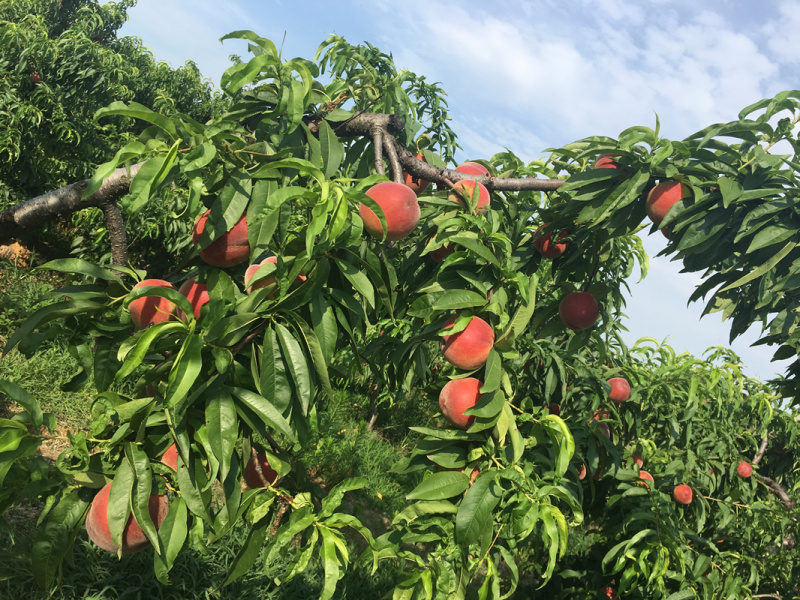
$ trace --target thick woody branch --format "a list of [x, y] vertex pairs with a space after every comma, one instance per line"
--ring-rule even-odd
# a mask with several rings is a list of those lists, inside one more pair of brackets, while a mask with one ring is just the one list
[[796, 502], [791, 499], [780, 484], [771, 478], [765, 476], [761, 476], [762, 480], [773, 493], [779, 497], [786, 507], [787, 509], [791, 510], [796, 507]]
[[4, 243], [17, 237], [22, 233], [42, 226], [47, 222], [70, 214], [88, 207], [96, 207], [115, 202], [128, 193], [130, 183], [143, 163], [138, 163], [127, 169], [121, 167], [105, 180], [99, 190], [87, 198], [81, 199], [89, 184], [89, 180], [82, 180], [34, 198], [0, 212], [0, 243]]
[[762, 459], [765, 453], [769, 440], [769, 432], [763, 438], [761, 442], [760, 446], [757, 452], [752, 461], [752, 465], [758, 465]]
[[[390, 144], [394, 146], [402, 169], [413, 176], [447, 185], [465, 179], [473, 179], [482, 183], [491, 191], [553, 191], [563, 185], [564, 181], [532, 178], [497, 178], [489, 176], [466, 175], [450, 169], [443, 169], [419, 160], [396, 140], [395, 135], [403, 129], [403, 121], [400, 116], [380, 113], [357, 113], [352, 118], [340, 123], [331, 123], [331, 127], [339, 137], [357, 137], [370, 136], [374, 139], [374, 129], [379, 127], [384, 133], [384, 148]], [[308, 126], [313, 133], [318, 132], [320, 121], [309, 121]], [[382, 174], [382, 160], [379, 169]], [[387, 148], [387, 154], [391, 155]]]
[[127, 241], [124, 221], [120, 210], [116, 202], [112, 201], [106, 201], [99, 206], [103, 210], [111, 243], [112, 262], [116, 265], [125, 265], [127, 262]]
[[392, 177], [395, 182], [399, 183], [403, 183], [403, 170], [400, 164], [396, 148], [396, 141], [394, 138], [387, 136], [383, 136], [384, 148], [388, 157], [392, 172]]
[[381, 127], [375, 127], [370, 132], [372, 137], [374, 150], [374, 163], [376, 171], [381, 175], [385, 174], [383, 160], [383, 146], [384, 132]]

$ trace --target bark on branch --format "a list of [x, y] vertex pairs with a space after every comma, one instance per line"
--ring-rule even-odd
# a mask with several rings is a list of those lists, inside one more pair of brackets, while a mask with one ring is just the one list
[[766, 476], [761, 476], [762, 480], [773, 493], [779, 497], [786, 507], [787, 509], [791, 510], [796, 507], [796, 502], [791, 499], [781, 485], [773, 479]]
[[[418, 159], [398, 142], [395, 135], [403, 129], [403, 121], [400, 116], [380, 113], [358, 113], [351, 118], [340, 123], [329, 123], [339, 137], [358, 137], [369, 136], [374, 139], [374, 129], [380, 129], [383, 133], [384, 148], [391, 159], [391, 151], [386, 146], [393, 146], [401, 166], [410, 175], [426, 180], [450, 185], [463, 179], [473, 179], [482, 183], [491, 191], [554, 191], [564, 184], [564, 180], [557, 180], [530, 178], [497, 178], [490, 176], [466, 175], [451, 169], [443, 169], [427, 163]], [[320, 120], [307, 122], [310, 130], [315, 133], [319, 130]], [[379, 151], [376, 146], [376, 158]]]
[[752, 465], [758, 465], [762, 459], [765, 453], [769, 440], [769, 432], [763, 438], [761, 442], [760, 446], [757, 452], [752, 461]]
[[[24, 232], [38, 228], [48, 222], [88, 207], [100, 207], [114, 203], [128, 193], [130, 183], [143, 163], [138, 163], [127, 169], [121, 167], [105, 180], [99, 190], [83, 200], [82, 196], [88, 185], [90, 180], [82, 180], [34, 198], [0, 212], [0, 243], [7, 243]], [[125, 238], [116, 240], [119, 254], [119, 244], [126, 248]], [[119, 262], [114, 258], [115, 264], [124, 264], [126, 260]], [[109, 223], [109, 233], [112, 234], [112, 225]], [[107, 219], [110, 213], [104, 210]]]

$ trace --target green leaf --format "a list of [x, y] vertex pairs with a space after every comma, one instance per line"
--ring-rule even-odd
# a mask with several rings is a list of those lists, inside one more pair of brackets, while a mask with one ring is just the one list
[[320, 596], [320, 600], [329, 600], [333, 597], [338, 581], [342, 574], [340, 572], [340, 561], [337, 552], [337, 545], [334, 537], [336, 534], [326, 527], [318, 526], [321, 535], [322, 549], [322, 560], [324, 568], [324, 582], [323, 589]]
[[131, 510], [137, 523], [153, 545], [156, 553], [162, 553], [156, 527], [151, 518], [149, 509], [152, 486], [152, 473], [149, 458], [146, 453], [133, 443], [128, 442], [125, 446], [126, 459], [132, 468], [134, 476], [133, 488], [131, 495]]
[[284, 435], [293, 442], [297, 442], [294, 432], [289, 423], [273, 405], [265, 398], [244, 388], [232, 387], [231, 392], [239, 401], [255, 413], [268, 426]]
[[55, 507], [47, 516], [42, 526], [38, 528], [32, 548], [30, 566], [35, 580], [41, 589], [50, 590], [55, 576], [59, 569], [64, 558], [71, 550], [76, 531], [90, 503], [84, 499], [80, 489], [72, 489], [66, 496], [62, 497]]
[[82, 274], [97, 279], [118, 283], [122, 283], [121, 279], [117, 274], [110, 270], [84, 260], [76, 258], [65, 258], [52, 260], [36, 268], [42, 270], [52, 270], [72, 274]]
[[109, 106], [99, 109], [94, 116], [94, 120], [97, 121], [106, 116], [120, 115], [140, 119], [155, 125], [165, 132], [172, 139], [177, 139], [179, 136], [175, 124], [170, 118], [155, 112], [144, 106], [135, 102], [131, 102], [127, 106], [124, 102], [118, 101], [114, 101]]
[[347, 479], [336, 485], [322, 501], [321, 509], [318, 515], [319, 520], [324, 519], [332, 515], [339, 506], [346, 492], [364, 488], [368, 486], [368, 479], [361, 477]]
[[442, 500], [456, 496], [461, 494], [469, 488], [470, 484], [470, 477], [464, 473], [456, 471], [441, 471], [443, 472], [434, 473], [427, 477], [413, 490], [405, 498], [409, 500]]
[[286, 365], [291, 376], [297, 396], [303, 409], [303, 413], [307, 415], [308, 411], [313, 395], [311, 387], [311, 379], [306, 356], [299, 343], [287, 328], [276, 322], [275, 327], [276, 333], [284, 356], [286, 360]]
[[50, 321], [64, 317], [71, 316], [99, 309], [103, 305], [90, 301], [72, 300], [70, 301], [58, 302], [39, 309], [30, 316], [11, 337], [4, 347], [2, 356], [6, 356], [19, 342], [26, 338], [39, 326]]
[[243, 545], [239, 550], [230, 567], [226, 578], [223, 584], [225, 586], [231, 583], [243, 575], [248, 572], [257, 559], [264, 545], [267, 533], [271, 524], [271, 519], [268, 515], [253, 524]]
[[402, 523], [409, 524], [421, 516], [435, 514], [456, 514], [459, 508], [450, 502], [416, 502], [394, 516], [392, 523], [394, 526]]
[[468, 290], [448, 290], [438, 296], [433, 303], [432, 308], [438, 311], [455, 310], [480, 306], [484, 306], [487, 302], [484, 296], [475, 292]]
[[260, 367], [260, 386], [263, 397], [281, 413], [285, 412], [291, 403], [292, 392], [276, 333], [270, 326], [265, 332]]
[[27, 411], [31, 418], [31, 424], [37, 429], [41, 427], [43, 423], [43, 414], [39, 402], [23, 388], [17, 384], [4, 379], [0, 379], [0, 391], [10, 399], [19, 404]]
[[230, 394], [221, 389], [213, 389], [208, 392], [206, 401], [205, 420], [210, 445], [220, 465], [221, 473], [220, 480], [224, 481], [227, 477], [232, 457], [238, 437], [238, 420], [234, 402]]
[[170, 505], [169, 510], [158, 530], [158, 536], [163, 550], [162, 554], [154, 553], [154, 569], [158, 580], [163, 584], [169, 584], [168, 573], [174, 564], [174, 562], [184, 545], [188, 534], [188, 511], [184, 499], [180, 496], [176, 496]]
[[322, 120], [319, 127], [319, 138], [324, 168], [324, 175], [327, 180], [335, 175], [339, 168], [344, 157], [344, 147], [335, 134], [327, 121]]
[[500, 490], [495, 478], [496, 474], [492, 472], [480, 474], [473, 484], [467, 491], [459, 507], [456, 517], [456, 539], [459, 544], [466, 547], [471, 545], [479, 540], [487, 529], [491, 529], [493, 525], [493, 512], [500, 499]]
[[333, 259], [340, 271], [358, 292], [361, 296], [365, 298], [371, 307], [375, 309], [375, 297], [374, 288], [367, 275], [351, 263], [337, 259]]
[[193, 333], [186, 337], [169, 373], [167, 389], [165, 395], [165, 405], [169, 408], [175, 406], [186, 397], [202, 370], [202, 357], [203, 341], [200, 336]]
[[156, 324], [139, 333], [137, 343], [127, 355], [119, 355], [117, 359], [124, 361], [114, 377], [115, 381], [119, 382], [125, 377], [129, 375], [139, 367], [144, 359], [149, 353], [151, 344], [160, 338], [176, 332], [185, 331], [185, 326], [179, 322], [166, 322]]
[[766, 262], [756, 269], [752, 270], [742, 277], [734, 282], [721, 289], [717, 293], [725, 292], [731, 289], [739, 287], [753, 280], [762, 276], [772, 269], [798, 245], [796, 242], [788, 242], [782, 249]]

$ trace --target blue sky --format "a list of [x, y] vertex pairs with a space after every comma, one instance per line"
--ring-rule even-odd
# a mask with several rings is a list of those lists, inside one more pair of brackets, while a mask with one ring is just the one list
[[[526, 161], [547, 156], [543, 151], [591, 135], [615, 136], [631, 125], [654, 126], [656, 113], [660, 118], [662, 136], [678, 140], [712, 123], [734, 119], [742, 107], [783, 90], [800, 88], [800, 3], [795, 0], [501, 0], [497, 2], [441, 0], [375, 0], [330, 2], [285, 0], [139, 0], [121, 34], [139, 36], [155, 55], [176, 68], [191, 58], [205, 75], [217, 83], [232, 54], [246, 55], [246, 45], [237, 41], [218, 42], [221, 35], [246, 28], [283, 46], [283, 56], [312, 58], [319, 44], [332, 32], [354, 43], [367, 41], [392, 54], [397, 65], [441, 83], [447, 94], [454, 127], [464, 151], [460, 158], [486, 158], [507, 147]], [[728, 345], [728, 326], [717, 313], [701, 318], [702, 304], [685, 305], [700, 278], [693, 274], [679, 274], [679, 265], [654, 256], [664, 247], [665, 240], [658, 234], [643, 239], [651, 260], [651, 272], [641, 284], [631, 282], [632, 296], [628, 302], [629, 344], [641, 337], [665, 338], [677, 350], [700, 355], [709, 346]], [[771, 350], [748, 345], [759, 337], [753, 329], [731, 346], [743, 359], [749, 375], [768, 378], [783, 370], [782, 363], [770, 363]]]

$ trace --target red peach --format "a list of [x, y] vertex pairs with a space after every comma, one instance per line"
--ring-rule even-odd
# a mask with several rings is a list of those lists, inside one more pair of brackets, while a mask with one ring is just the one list
[[486, 213], [486, 208], [490, 203], [490, 195], [488, 189], [482, 184], [473, 180], [463, 180], [456, 183], [448, 196], [449, 200], [460, 204], [466, 208], [468, 198], [471, 203], [474, 192], [476, 185], [478, 189], [478, 199], [475, 214], [478, 212]]
[[559, 304], [559, 315], [563, 323], [570, 329], [577, 331], [581, 331], [593, 326], [596, 322], [599, 316], [599, 307], [596, 300], [590, 293], [584, 292], [572, 292], [565, 297]]
[[748, 462], [744, 461], [740, 461], [737, 468], [737, 472], [738, 476], [744, 479], [748, 478], [752, 475], [752, 471], [753, 471], [752, 467]]
[[[410, 188], [417, 196], [426, 190], [430, 184], [430, 181], [419, 178], [404, 171], [404, 184]], [[415, 156], [418, 160], [426, 162], [423, 155], [419, 153], [415, 154]]]
[[[137, 329], [144, 329], [153, 324], [164, 323], [170, 319], [175, 309], [174, 303], [164, 298], [156, 296], [147, 296], [132, 301], [129, 306], [132, 321]], [[134, 286], [134, 289], [142, 287], [162, 287], [174, 289], [173, 285], [166, 281], [159, 279], [145, 279]]]
[[[259, 263], [251, 265], [245, 270], [244, 281], [246, 293], [250, 294], [256, 289], [268, 287], [276, 282], [276, 277], [272, 275], [263, 278], [252, 286], [249, 285], [250, 280], [254, 277], [259, 268], [264, 265], [270, 263], [277, 264], [278, 257], [274, 256], [270, 256]], [[296, 278], [293, 285], [302, 283], [307, 280], [307, 276], [301, 272]], [[273, 299], [273, 294], [269, 293], [269, 298]]]
[[[112, 483], [107, 483], [93, 499], [86, 516], [85, 526], [91, 540], [98, 546], [107, 551], [116, 553], [117, 549], [112, 539], [109, 527], [107, 514], [109, 498]], [[149, 540], [131, 514], [125, 526], [122, 536], [122, 554], [131, 554], [142, 550], [151, 545]], [[151, 495], [149, 499], [148, 508], [151, 519], [158, 529], [168, 512], [168, 500], [166, 496]]]
[[608, 397], [612, 401], [620, 405], [630, 398], [631, 392], [630, 384], [626, 379], [619, 377], [615, 377], [608, 380], [608, 384], [612, 387]]
[[579, 480], [584, 480], [586, 476], [587, 472], [587, 470], [586, 465], [582, 463], [576, 470]]
[[440, 263], [448, 256], [456, 250], [454, 245], [446, 244], [439, 248], [429, 253], [429, 255], [435, 262]]
[[567, 247], [567, 243], [558, 243], [569, 235], [565, 230], [561, 232], [556, 242], [553, 241], [554, 231], [546, 234], [542, 230], [551, 223], [545, 223], [535, 231], [533, 238], [533, 246], [544, 258], [553, 259], [560, 257], [565, 251]]
[[646, 211], [649, 218], [658, 226], [669, 211], [672, 206], [682, 199], [690, 196], [690, 190], [678, 181], [665, 181], [652, 188], [648, 194], [646, 201]]
[[673, 496], [676, 502], [683, 505], [688, 505], [692, 503], [693, 497], [693, 493], [692, 489], [689, 485], [685, 484], [679, 484], [674, 488], [673, 492]]
[[613, 600], [617, 598], [619, 598], [618, 597], [615, 590], [610, 586], [606, 586], [602, 588], [601, 587], [600, 594], [612, 599]]
[[275, 484], [278, 478], [278, 473], [270, 467], [267, 458], [265, 454], [258, 454], [257, 459], [251, 458], [246, 465], [244, 471], [244, 479], [249, 488], [253, 489]]
[[632, 457], [635, 463], [636, 464], [641, 468], [643, 465], [643, 458], [639, 455], [635, 455]]
[[489, 171], [486, 167], [479, 163], [470, 161], [468, 161], [459, 165], [455, 170], [457, 172], [470, 175], [490, 175]]
[[[640, 470], [639, 475], [639, 479], [644, 482], [649, 481], [653, 483], [654, 483], [654, 479], [650, 473], [646, 471], [642, 470]], [[644, 484], [650, 487], [650, 484]]]
[[174, 443], [161, 455], [160, 461], [174, 471], [177, 471], [177, 465], [178, 451], [176, 443]]
[[442, 388], [439, 398], [439, 405], [444, 417], [458, 428], [468, 429], [475, 420], [475, 416], [463, 415], [464, 411], [474, 406], [481, 396], [479, 389], [483, 385], [481, 381], [471, 376], [463, 379], [451, 380]]
[[[250, 250], [246, 217], [242, 216], [232, 228], [214, 241], [208, 246], [199, 252], [201, 258], [210, 265], [222, 268], [230, 267], [241, 263], [248, 259]], [[204, 213], [196, 222], [193, 229], [192, 240], [196, 247], [199, 243], [201, 236], [205, 228], [210, 210]]]
[[[195, 318], [199, 318], [202, 306], [210, 300], [210, 297], [207, 290], [207, 284], [203, 283], [197, 283], [195, 278], [190, 278], [182, 284], [178, 291], [188, 299], [192, 306], [193, 310], [193, 314]], [[179, 316], [183, 316], [182, 311], [179, 311]]]
[[546, 408], [548, 409], [549, 413], [554, 415], [556, 416], [560, 416], [561, 408], [560, 404], [554, 403], [549, 403]]
[[[479, 317], [473, 316], [465, 329], [457, 333], [442, 336], [441, 350], [446, 360], [458, 368], [467, 370], [476, 369], [485, 363], [494, 344], [495, 336], [493, 329], [488, 323]], [[445, 330], [451, 328], [456, 320], [455, 316], [447, 320], [441, 329]]]
[[35, 71], [34, 71], [30, 73], [29, 78], [32, 83], [37, 84], [41, 81], [41, 77], [39, 73]]
[[620, 167], [619, 163], [613, 159], [621, 155], [617, 154], [612, 154], [610, 155], [600, 155], [597, 160], [594, 167], [596, 169], [619, 169]]
[[[409, 188], [402, 184], [393, 182], [381, 182], [370, 188], [365, 194], [371, 198], [378, 204], [384, 213], [388, 229], [386, 237], [386, 241], [395, 241], [405, 238], [413, 231], [420, 219], [420, 207], [415, 193]], [[384, 231], [381, 222], [375, 213], [365, 205], [361, 204], [359, 210], [359, 214], [364, 224], [364, 228], [373, 238], [382, 239]]]

